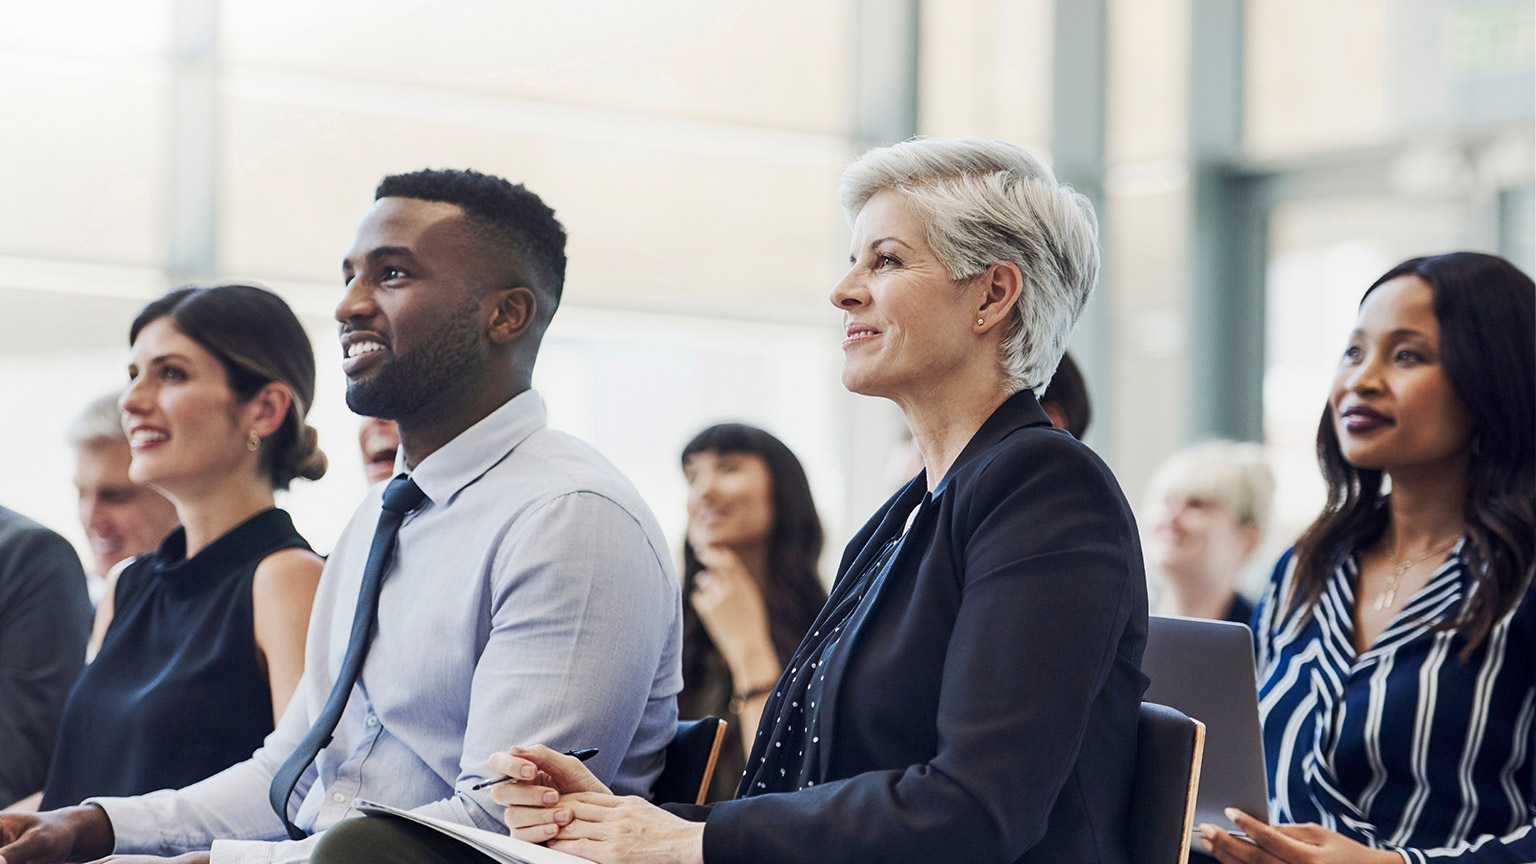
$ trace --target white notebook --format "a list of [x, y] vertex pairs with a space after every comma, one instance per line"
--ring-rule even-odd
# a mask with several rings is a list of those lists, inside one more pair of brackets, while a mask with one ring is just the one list
[[368, 816], [378, 815], [399, 817], [431, 828], [456, 839], [503, 864], [592, 864], [587, 859], [496, 833], [356, 798], [352, 806]]

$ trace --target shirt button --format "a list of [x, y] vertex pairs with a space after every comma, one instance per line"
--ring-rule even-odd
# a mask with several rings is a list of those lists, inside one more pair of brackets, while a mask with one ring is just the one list
[[335, 792], [332, 797], [334, 802], [339, 803], [345, 803], [346, 797], [343, 793]]
[[379, 720], [377, 716], [369, 713], [365, 721], [365, 725], [370, 728], [379, 726]]

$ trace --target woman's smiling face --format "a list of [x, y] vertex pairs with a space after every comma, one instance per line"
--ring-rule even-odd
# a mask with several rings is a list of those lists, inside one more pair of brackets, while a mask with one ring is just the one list
[[684, 464], [684, 473], [688, 486], [689, 540], [696, 545], [719, 545], [736, 546], [763, 542], [768, 539], [774, 524], [771, 477], [766, 462], [753, 453], [706, 450], [688, 456]]
[[250, 432], [243, 420], [244, 410], [229, 385], [225, 369], [215, 356], [177, 329], [168, 316], [146, 324], [131, 347], [129, 370], [130, 384], [118, 400], [133, 456], [129, 474], [134, 483], [153, 486], [171, 492], [226, 476], [233, 468], [256, 465], [257, 455], [246, 446]]
[[982, 343], [975, 336], [974, 298], [952, 279], [927, 242], [923, 226], [903, 193], [890, 189], [873, 195], [860, 211], [854, 225], [850, 270], [833, 289], [830, 300], [843, 314], [844, 386], [854, 393], [898, 399], [942, 382], [948, 375], [964, 367]]

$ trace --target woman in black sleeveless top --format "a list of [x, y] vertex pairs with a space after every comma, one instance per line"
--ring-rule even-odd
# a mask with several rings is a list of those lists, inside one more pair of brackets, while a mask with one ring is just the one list
[[322, 562], [296, 532], [287, 513], [274, 507], [274, 493], [298, 476], [316, 480], [325, 470], [314, 430], [303, 422], [314, 387], [314, 358], [307, 338], [286, 303], [263, 288], [233, 285], [174, 291], [147, 306], [131, 327], [130, 384], [119, 401], [134, 457], [129, 476], [137, 483], [157, 487], [175, 502], [181, 523], [156, 552], [133, 560], [122, 569], [101, 613], [111, 617], [99, 652], [68, 698], [42, 801], [43, 809], [73, 805], [91, 796], [123, 796], [188, 785], [249, 757], [274, 726], [302, 674], [304, 634]]

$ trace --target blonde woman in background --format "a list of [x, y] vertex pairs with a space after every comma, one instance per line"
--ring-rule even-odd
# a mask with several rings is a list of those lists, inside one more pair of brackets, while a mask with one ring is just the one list
[[1239, 575], [1262, 541], [1273, 498], [1274, 480], [1261, 446], [1221, 440], [1204, 443], [1179, 452], [1165, 460], [1153, 476], [1147, 510], [1152, 527], [1147, 548], [1149, 562], [1163, 575], [1163, 591], [1156, 609], [1161, 614], [1222, 620], [1250, 625], [1254, 606], [1237, 591]]

